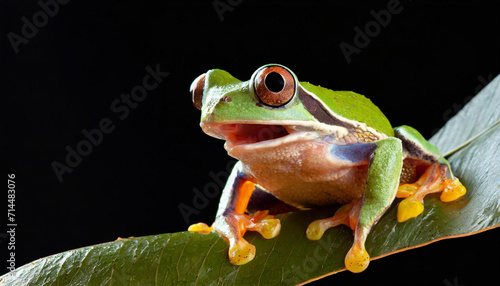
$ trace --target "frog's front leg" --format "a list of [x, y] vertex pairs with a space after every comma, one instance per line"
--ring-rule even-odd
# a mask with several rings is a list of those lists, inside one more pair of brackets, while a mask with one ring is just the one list
[[242, 265], [247, 263], [253, 259], [255, 255], [255, 246], [247, 242], [243, 237], [247, 230], [259, 232], [264, 238], [269, 239], [273, 238], [279, 234], [281, 226], [279, 220], [272, 217], [265, 212], [258, 212], [253, 218], [245, 214], [246, 209], [255, 186], [243, 171], [241, 162], [238, 162], [234, 168], [223, 191], [216, 219], [212, 227], [209, 227], [204, 224], [198, 224], [190, 226], [189, 230], [205, 233], [215, 229], [229, 244], [229, 249], [228, 253], [231, 264]]
[[340, 208], [332, 218], [315, 221], [309, 225], [307, 232], [308, 238], [315, 240], [320, 239], [326, 229], [341, 224], [349, 225], [354, 231], [354, 241], [353, 245], [345, 257], [345, 262], [346, 268], [352, 272], [358, 273], [366, 269], [371, 258], [365, 249], [365, 241], [372, 227], [378, 220], [392, 203], [395, 197], [399, 183], [403, 160], [402, 156], [402, 145], [400, 140], [396, 138], [389, 138], [372, 143], [361, 144], [342, 146], [333, 146], [330, 152], [337, 161], [349, 161], [353, 165], [369, 164], [365, 190], [364, 194], [362, 198]]

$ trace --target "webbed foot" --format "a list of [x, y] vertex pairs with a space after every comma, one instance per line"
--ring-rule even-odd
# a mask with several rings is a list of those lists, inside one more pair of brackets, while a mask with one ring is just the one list
[[328, 218], [324, 219], [316, 220], [309, 224], [306, 233], [308, 239], [313, 240], [319, 240], [323, 235], [325, 231], [331, 228], [335, 227], [339, 225], [344, 225], [348, 226], [353, 230], [355, 229], [357, 218], [359, 211], [360, 203], [359, 205], [360, 200], [344, 205], [338, 209], [335, 213], [333, 217]]
[[229, 248], [228, 253], [230, 262], [235, 265], [242, 265], [251, 261], [255, 256], [256, 247], [247, 242], [243, 237], [246, 231], [258, 231], [264, 238], [269, 239], [276, 237], [280, 233], [281, 225], [279, 219], [276, 219], [266, 211], [259, 211], [252, 217], [244, 213], [252, 192], [255, 187], [253, 183], [249, 181], [243, 181], [235, 191], [237, 199], [233, 201], [232, 207], [226, 209], [218, 215], [214, 224], [210, 227], [203, 223], [191, 225], [188, 230], [203, 233], [207, 233], [213, 230], [217, 231], [229, 244]]
[[365, 239], [368, 232], [367, 230], [360, 231], [356, 231], [357, 223], [359, 216], [361, 205], [361, 200], [357, 200], [343, 206], [337, 210], [333, 217], [314, 221], [309, 225], [306, 231], [307, 237], [311, 240], [319, 240], [323, 236], [324, 232], [330, 228], [340, 225], [345, 225], [350, 227], [355, 233], [354, 240], [354, 244], [345, 257], [345, 265], [348, 270], [354, 273], [358, 273], [364, 271], [368, 266], [370, 261], [370, 257], [364, 246]]
[[251, 261], [255, 256], [255, 246], [247, 242], [243, 237], [246, 231], [257, 231], [266, 239], [270, 239], [275, 237], [279, 234], [281, 227], [280, 221], [267, 213], [267, 211], [260, 211], [253, 217], [244, 214], [232, 213], [227, 214], [214, 224], [214, 229], [229, 242], [229, 249], [228, 253], [230, 262], [235, 265], [242, 265]]
[[397, 214], [398, 222], [403, 222], [419, 215], [424, 211], [423, 200], [427, 194], [442, 192], [440, 197], [441, 201], [446, 202], [453, 201], [465, 195], [466, 191], [465, 187], [460, 182], [458, 178], [447, 178], [446, 174], [447, 166], [439, 163], [435, 163], [430, 166], [427, 169], [415, 183], [400, 185], [397, 192], [396, 197], [401, 198], [405, 198], [398, 206], [398, 210]]
[[268, 215], [268, 211], [259, 211], [252, 217], [248, 215], [235, 213], [231, 213], [224, 216], [223, 221], [216, 221], [212, 227], [210, 227], [204, 223], [199, 223], [191, 225], [187, 230], [190, 231], [206, 234], [214, 230], [218, 232], [225, 240], [229, 242], [229, 249], [228, 254], [231, 263], [235, 265], [242, 265], [251, 261], [255, 256], [255, 246], [247, 242], [243, 237], [246, 231], [258, 231], [265, 239], [271, 239], [275, 237], [279, 234], [281, 227], [279, 219], [275, 219], [272, 215]]

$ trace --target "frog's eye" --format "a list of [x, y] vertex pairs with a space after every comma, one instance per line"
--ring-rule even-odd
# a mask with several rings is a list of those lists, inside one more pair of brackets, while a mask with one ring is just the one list
[[254, 89], [260, 101], [268, 106], [277, 107], [281, 106], [290, 101], [295, 93], [295, 81], [293, 75], [285, 68], [281, 66], [268, 66], [261, 69], [256, 75], [254, 81]]
[[192, 95], [192, 100], [194, 105], [197, 109], [201, 110], [202, 104], [202, 100], [204, 88], [206, 74], [204, 73], [196, 78], [192, 83], [190, 87], [190, 91]]

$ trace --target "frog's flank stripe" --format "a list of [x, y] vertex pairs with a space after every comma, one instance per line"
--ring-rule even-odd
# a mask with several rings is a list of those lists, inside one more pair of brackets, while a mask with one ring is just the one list
[[404, 125], [394, 128], [394, 133], [396, 137], [402, 140], [403, 146], [409, 153], [411, 157], [428, 161], [432, 162], [436, 161], [441, 157], [441, 153], [439, 151], [437, 147], [426, 141], [424, 137], [415, 129], [409, 126]]
[[302, 102], [310, 114], [314, 116], [318, 121], [326, 124], [343, 127], [348, 128], [353, 127], [345, 122], [339, 120], [331, 115], [328, 110], [325, 110], [325, 108], [317, 99], [313, 97], [309, 94], [299, 85], [297, 91], [299, 98]]
[[439, 155], [438, 155], [428, 152], [420, 146], [415, 143], [407, 138], [403, 137], [396, 137], [402, 140], [403, 147], [407, 150], [411, 157], [418, 159], [419, 159], [430, 162], [434, 162], [438, 160], [439, 159]]

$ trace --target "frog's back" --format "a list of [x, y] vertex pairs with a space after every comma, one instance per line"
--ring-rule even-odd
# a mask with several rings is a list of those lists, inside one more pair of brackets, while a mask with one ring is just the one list
[[363, 123], [379, 132], [384, 134], [390, 137], [394, 137], [394, 131], [389, 121], [376, 105], [371, 102], [371, 100], [360, 94], [350, 91], [334, 91], [320, 86], [316, 86], [306, 82], [300, 82], [301, 86], [307, 91], [318, 97], [326, 106], [331, 114], [355, 121]]

